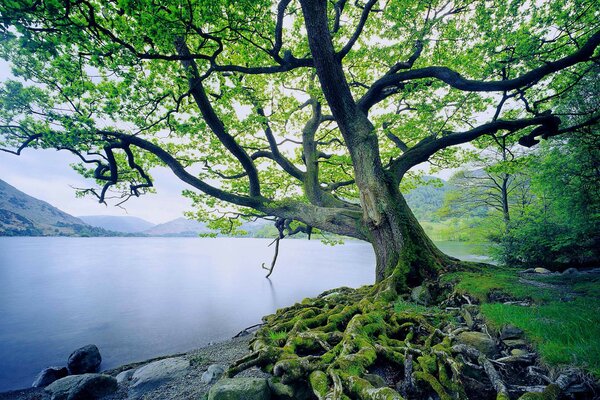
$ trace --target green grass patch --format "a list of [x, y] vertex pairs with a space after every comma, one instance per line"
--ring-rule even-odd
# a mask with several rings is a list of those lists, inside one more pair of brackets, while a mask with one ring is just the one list
[[[580, 275], [529, 276], [525, 279], [561, 286], [558, 288], [540, 288], [520, 281], [516, 270], [496, 267], [474, 272], [460, 272], [449, 274], [442, 279], [456, 282], [456, 291], [469, 294], [481, 302], [481, 312], [491, 328], [497, 330], [506, 325], [514, 325], [523, 330], [540, 355], [542, 362], [551, 367], [576, 366], [600, 378], [600, 291], [600, 276]], [[517, 299], [530, 299], [534, 303], [529, 307], [488, 302], [488, 296], [493, 291], [501, 291]], [[566, 292], [573, 297], [573, 301], [561, 301]]]
[[480, 272], [460, 272], [448, 274], [443, 277], [443, 281], [451, 281], [456, 282], [455, 289], [460, 293], [468, 293], [482, 303], [487, 302], [491, 292], [496, 291], [500, 291], [518, 299], [530, 299], [537, 303], [541, 303], [554, 300], [556, 294], [553, 290], [537, 288], [530, 285], [519, 283], [518, 270], [499, 267], [494, 267]]

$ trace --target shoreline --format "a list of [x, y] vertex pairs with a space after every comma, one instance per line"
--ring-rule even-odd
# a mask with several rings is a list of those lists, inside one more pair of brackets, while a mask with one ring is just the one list
[[[115, 377], [121, 372], [141, 367], [157, 361], [173, 358], [182, 358], [190, 361], [190, 366], [184, 379], [173, 380], [157, 387], [149, 393], [147, 398], [200, 398], [208, 392], [212, 384], [205, 384], [200, 381], [201, 376], [211, 364], [227, 365], [251, 352], [248, 347], [254, 333], [248, 334], [231, 338], [182, 353], [178, 353], [156, 357], [137, 362], [125, 364], [105, 370], [100, 370], [99, 373]], [[0, 392], [0, 400], [44, 400], [49, 397], [46, 393], [44, 388], [23, 388], [8, 391]], [[127, 391], [129, 385], [128, 382], [119, 383], [119, 388], [116, 393], [101, 398], [108, 400], [123, 400], [128, 398]], [[238, 376], [257, 377], [265, 377], [269, 375], [255, 368], [246, 371]], [[198, 384], [190, 385], [190, 380]]]

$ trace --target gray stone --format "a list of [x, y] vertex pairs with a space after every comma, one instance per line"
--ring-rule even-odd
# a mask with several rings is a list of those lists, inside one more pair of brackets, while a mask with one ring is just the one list
[[217, 381], [223, 375], [225, 371], [225, 367], [221, 365], [217, 364], [213, 364], [208, 367], [207, 371], [202, 374], [201, 378], [201, 382], [207, 384], [211, 384]]
[[508, 325], [503, 327], [500, 333], [500, 337], [502, 340], [509, 339], [521, 338], [523, 334], [522, 330], [516, 327], [511, 325]]
[[431, 295], [429, 291], [426, 286], [417, 286], [412, 289], [411, 294], [411, 299], [418, 304], [427, 305], [431, 302]]
[[262, 378], [228, 378], [219, 380], [210, 390], [208, 400], [238, 400], [242, 399], [247, 400], [271, 400], [271, 393], [266, 379]]
[[535, 268], [534, 267], [534, 272], [540, 274], [550, 274], [551, 272], [551, 271], [545, 268], [539, 267]]
[[47, 386], [57, 380], [67, 376], [68, 372], [67, 368], [63, 367], [50, 367], [41, 371], [36, 377], [31, 387], [43, 387]]
[[526, 355], [530, 353], [529, 352], [525, 350], [517, 348], [515, 348], [510, 351], [510, 353], [511, 355], [517, 357], [521, 357]]
[[120, 372], [116, 377], [116, 379], [118, 383], [129, 382], [132, 378], [132, 377], [136, 370], [134, 369], [130, 369]]
[[571, 267], [562, 272], [563, 275], [567, 275], [578, 274], [579, 272], [580, 271], [576, 268]]
[[270, 377], [267, 382], [272, 394], [276, 399], [281, 400], [291, 400], [296, 399], [295, 394], [294, 388], [292, 386], [281, 383], [279, 378]]
[[62, 378], [54, 382], [45, 389], [50, 395], [52, 400], [92, 400], [113, 393], [118, 389], [118, 385], [116, 379], [108, 375], [87, 373], [89, 374], [73, 375]]
[[495, 355], [497, 352], [497, 347], [495, 341], [486, 334], [481, 332], [471, 331], [467, 331], [459, 334], [456, 338], [458, 342], [474, 348], [478, 350], [489, 357]]
[[76, 350], [69, 356], [67, 365], [71, 374], [80, 374], [97, 372], [102, 360], [98, 347], [96, 345], [90, 344]]
[[175, 358], [169, 358], [156, 361], [143, 366], [137, 369], [131, 377], [131, 384], [129, 390], [129, 396], [134, 399], [140, 397], [146, 393], [172, 380], [184, 377], [190, 365], [189, 361], [180, 357]]

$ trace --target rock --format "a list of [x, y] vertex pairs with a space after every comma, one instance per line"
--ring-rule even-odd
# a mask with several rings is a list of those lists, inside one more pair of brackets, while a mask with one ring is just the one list
[[50, 367], [41, 371], [36, 377], [31, 387], [43, 387], [47, 386], [57, 380], [67, 376], [68, 372], [67, 368], [63, 367]]
[[459, 334], [456, 339], [460, 343], [473, 347], [489, 357], [495, 355], [497, 352], [497, 347], [494, 340], [484, 333], [480, 332], [472, 331], [467, 331]]
[[73, 375], [62, 378], [54, 382], [45, 389], [50, 395], [52, 400], [93, 400], [103, 396], [113, 393], [118, 390], [118, 385], [116, 379], [108, 375], [87, 373], [89, 374]]
[[135, 373], [136, 369], [130, 369], [120, 372], [116, 377], [116, 379], [118, 383], [129, 382], [132, 378], [133, 374]]
[[519, 348], [523, 347], [527, 347], [527, 343], [525, 340], [521, 339], [507, 339], [502, 342], [507, 346], [513, 348], [517, 347]]
[[156, 361], [145, 365], [135, 370], [131, 378], [131, 384], [129, 390], [129, 394], [130, 398], [135, 399], [141, 397], [146, 393], [169, 381], [183, 377], [187, 371], [190, 365], [189, 361], [181, 357], [169, 358]]
[[462, 315], [468, 328], [471, 329], [472, 329], [474, 325], [474, 321], [472, 316], [470, 312], [465, 308], [463, 308], [462, 313]]
[[510, 351], [511, 355], [517, 357], [521, 357], [526, 355], [530, 353], [529, 352], [525, 350], [517, 348], [515, 348]]
[[206, 384], [211, 384], [215, 382], [223, 375], [225, 371], [225, 367], [221, 366], [223, 365], [214, 364], [208, 367], [207, 371], [202, 374], [201, 381], [202, 382]]
[[380, 388], [388, 386], [387, 385], [384, 379], [380, 375], [374, 374], [366, 374], [362, 377], [366, 380], [373, 386], [376, 388]]
[[80, 374], [97, 372], [102, 360], [98, 347], [96, 345], [90, 344], [74, 351], [68, 358], [68, 369], [71, 374]]
[[271, 393], [266, 379], [262, 378], [228, 378], [220, 380], [210, 389], [208, 399], [211, 400], [237, 400], [241, 399], [248, 400], [267, 400], [271, 399]]
[[540, 267], [536, 267], [538, 268], [534, 268], [534, 272], [540, 274], [550, 274], [551, 272], [550, 270]]
[[562, 272], [563, 275], [567, 275], [578, 274], [579, 272], [580, 271], [576, 268], [571, 267]]
[[417, 286], [412, 289], [411, 294], [411, 299], [418, 304], [427, 305], [431, 302], [431, 295], [429, 291], [426, 286]]
[[270, 377], [267, 382], [272, 394], [276, 399], [285, 400], [292, 400], [296, 399], [295, 394], [294, 388], [292, 386], [281, 383], [279, 378]]
[[511, 325], [508, 325], [503, 327], [500, 333], [500, 337], [502, 340], [506, 339], [510, 339], [521, 338], [523, 334], [522, 330], [516, 327]]

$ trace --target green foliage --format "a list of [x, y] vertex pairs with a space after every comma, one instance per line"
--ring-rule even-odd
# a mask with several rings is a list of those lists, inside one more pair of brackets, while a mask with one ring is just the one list
[[600, 160], [600, 130], [591, 130], [586, 133], [554, 140], [543, 145], [538, 155], [530, 159], [527, 171], [531, 172], [531, 190], [534, 195], [534, 199], [521, 215], [511, 221], [509, 231], [497, 237], [499, 244], [498, 257], [507, 264], [544, 265], [551, 267], [558, 267], [570, 264], [590, 265], [600, 259], [600, 194], [600, 176], [596, 173]]

